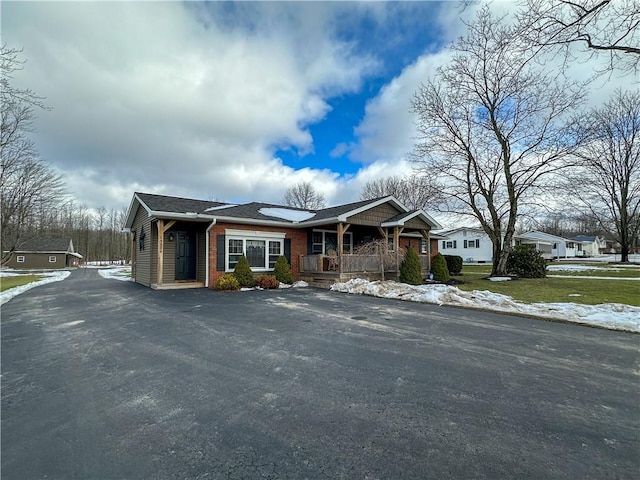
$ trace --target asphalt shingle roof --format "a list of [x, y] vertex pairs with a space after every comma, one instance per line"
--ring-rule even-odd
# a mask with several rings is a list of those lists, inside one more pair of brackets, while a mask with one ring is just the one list
[[156, 211], [178, 213], [203, 213], [208, 208], [225, 205], [225, 203], [220, 202], [191, 199], [144, 193], [135, 193], [151, 210]]
[[38, 236], [24, 242], [20, 247], [15, 250], [18, 252], [41, 252], [45, 253], [50, 252], [71, 252], [70, 246], [71, 242], [71, 238], [67, 238], [48, 236]]

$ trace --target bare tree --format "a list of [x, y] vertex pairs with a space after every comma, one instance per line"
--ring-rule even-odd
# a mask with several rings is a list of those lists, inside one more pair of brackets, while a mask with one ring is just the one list
[[315, 189], [310, 182], [298, 182], [286, 190], [283, 200], [284, 204], [293, 207], [311, 210], [317, 210], [325, 207], [325, 200], [324, 195], [316, 190]]
[[43, 228], [42, 222], [53, 217], [44, 213], [57, 205], [64, 196], [63, 178], [47, 165], [40, 161], [33, 142], [29, 137], [34, 116], [34, 108], [43, 108], [42, 99], [29, 90], [15, 88], [11, 82], [13, 72], [22, 68], [24, 62], [19, 60], [20, 51], [3, 45], [0, 49], [1, 118], [0, 135], [0, 175], [1, 229], [2, 263], [6, 262], [15, 248], [39, 229]]
[[434, 183], [433, 179], [429, 176], [423, 175], [415, 175], [410, 177], [392, 176], [377, 180], [371, 181], [366, 183], [361, 192], [360, 199], [367, 200], [392, 195], [409, 208], [414, 210], [432, 208], [434, 203], [440, 199], [440, 191]]
[[506, 267], [520, 207], [545, 187], [545, 179], [564, 166], [563, 158], [574, 148], [574, 137], [568, 135], [564, 119], [582, 100], [581, 90], [535, 67], [529, 57], [523, 56], [516, 30], [506, 25], [503, 18], [495, 18], [485, 6], [479, 11], [475, 20], [468, 25], [467, 35], [452, 46], [454, 56], [450, 63], [437, 71], [435, 78], [422, 85], [412, 99], [413, 112], [417, 114], [418, 140], [413, 155], [424, 173], [438, 179], [448, 197], [444, 206], [448, 211], [475, 217], [494, 244], [492, 275], [506, 274]]
[[597, 219], [599, 223], [621, 246], [622, 262], [628, 262], [630, 249], [635, 244], [640, 233], [640, 92], [625, 92], [618, 90], [610, 101], [600, 108], [593, 109], [589, 115], [580, 118], [581, 122], [580, 128], [588, 131], [589, 139], [576, 153], [580, 161], [580, 165], [568, 179], [566, 187], [569, 192], [579, 199], [589, 214]]
[[534, 46], [544, 48], [548, 47], [561, 49], [567, 61], [573, 58], [571, 46], [576, 44], [584, 46], [593, 56], [605, 54], [609, 57], [607, 71], [637, 72], [640, 64], [640, 7], [637, 0], [522, 0], [523, 9], [517, 14], [522, 34], [527, 42]]

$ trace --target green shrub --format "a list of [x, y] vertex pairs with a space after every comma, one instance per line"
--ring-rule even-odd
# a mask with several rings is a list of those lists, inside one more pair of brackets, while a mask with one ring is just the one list
[[280, 282], [287, 284], [292, 284], [293, 280], [289, 264], [285, 256], [279, 256], [275, 264], [274, 271], [274, 275], [276, 279]]
[[215, 287], [216, 290], [231, 291], [240, 289], [240, 285], [234, 274], [229, 273], [221, 276], [217, 281]]
[[510, 253], [507, 262], [507, 273], [515, 275], [524, 278], [542, 278], [546, 277], [546, 261], [542, 256], [540, 252], [536, 250], [534, 245], [517, 245]]
[[237, 263], [233, 273], [238, 282], [240, 286], [245, 287], [253, 287], [255, 284], [255, 280], [249, 264], [247, 258], [244, 256], [242, 256]]
[[447, 282], [450, 278], [445, 258], [439, 253], [432, 260], [431, 268], [431, 272], [433, 275], [434, 280], [442, 282]]
[[418, 285], [422, 284], [421, 264], [417, 252], [413, 247], [409, 246], [400, 265], [400, 282], [414, 285]]
[[256, 285], [264, 289], [275, 289], [279, 288], [280, 283], [275, 276], [271, 275], [261, 275], [256, 278]]
[[444, 256], [448, 270], [451, 275], [458, 275], [461, 273], [463, 265], [463, 259], [461, 256], [453, 255], [444, 255]]

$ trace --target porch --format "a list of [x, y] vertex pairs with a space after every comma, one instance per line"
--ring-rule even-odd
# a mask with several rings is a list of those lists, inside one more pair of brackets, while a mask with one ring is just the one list
[[[300, 255], [300, 279], [314, 286], [327, 287], [336, 282], [345, 282], [351, 279], [358, 278], [370, 280], [397, 280], [399, 276], [399, 267], [404, 255], [399, 253], [394, 259], [387, 256], [359, 254], [325, 255], [320, 254]], [[419, 255], [423, 277], [428, 277], [430, 270], [430, 255]]]

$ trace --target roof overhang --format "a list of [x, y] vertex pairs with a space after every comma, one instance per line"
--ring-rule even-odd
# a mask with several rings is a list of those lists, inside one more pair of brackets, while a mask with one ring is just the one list
[[404, 216], [391, 222], [382, 222], [380, 227], [391, 227], [400, 226], [404, 227], [406, 222], [412, 219], [417, 217], [421, 219], [426, 223], [433, 229], [441, 229], [442, 227], [438, 222], [422, 210], [417, 210], [413, 212], [409, 212]]

